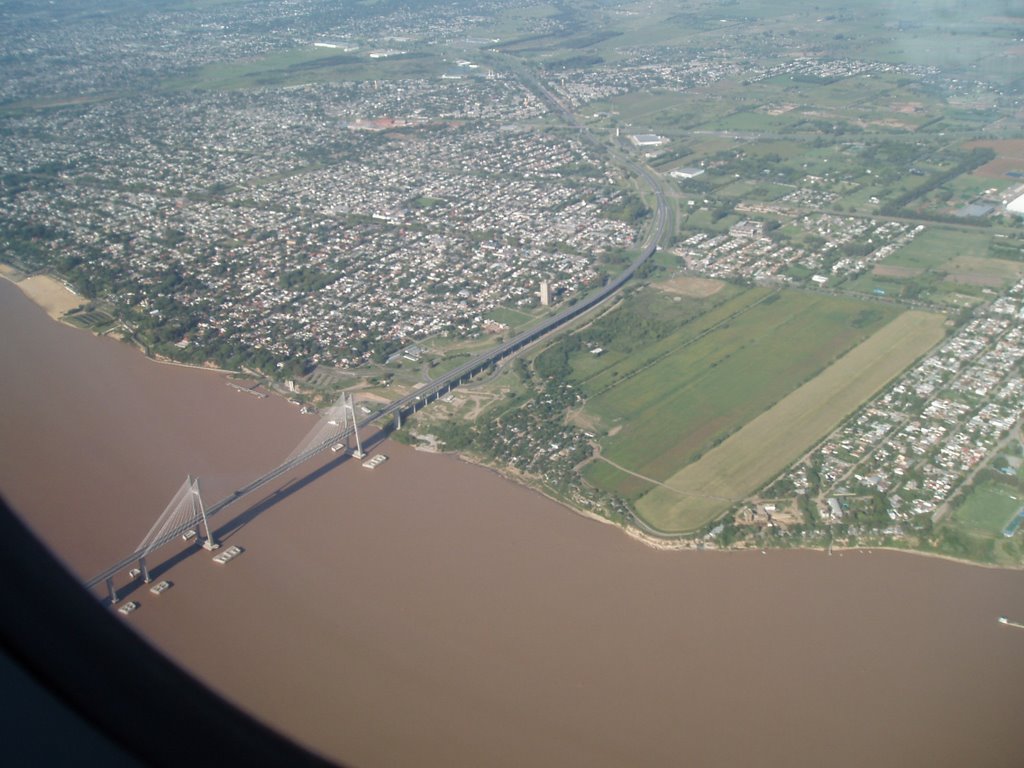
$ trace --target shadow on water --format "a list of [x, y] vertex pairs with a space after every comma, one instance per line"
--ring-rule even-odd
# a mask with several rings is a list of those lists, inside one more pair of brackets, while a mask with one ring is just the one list
[[[313, 483], [346, 461], [357, 460], [347, 452], [300, 477], [289, 480], [282, 486], [248, 507], [214, 530], [213, 534], [216, 541], [222, 544], [236, 534], [246, 525], [284, 500]], [[212, 556], [214, 553], [203, 549], [200, 543], [194, 543], [167, 559], [149, 568], [150, 581], [157, 581], [175, 566], [194, 555], [206, 552]], [[380, 431], [361, 442], [366, 455], [386, 439], [386, 434]], [[145, 585], [139, 577], [118, 589], [119, 598], [128, 597]]]
[[218, 528], [214, 530], [214, 537], [220, 544], [229, 539], [251, 521], [277, 504], [310, 485], [317, 480], [349, 459], [349, 454], [334, 459], [301, 477], [290, 480], [282, 487], [274, 491], [263, 499], [244, 510]]

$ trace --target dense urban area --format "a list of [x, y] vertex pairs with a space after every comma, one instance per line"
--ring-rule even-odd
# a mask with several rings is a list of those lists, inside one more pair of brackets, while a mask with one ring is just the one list
[[[284, 392], [309, 411], [351, 388], [368, 412], [607, 284], [635, 258], [663, 199], [670, 223], [656, 253], [617, 297], [558, 335], [489, 370], [417, 413], [395, 437], [425, 447], [456, 451], [664, 546], [895, 546], [1005, 565], [1024, 565], [1024, 456], [1019, 435], [1024, 412], [1024, 79], [1024, 15], [999, 0], [939, 12], [933, 20], [888, 12], [888, 4], [729, 3], [517, 2], [339, 4], [323, 2], [111, 2], [68, 7], [5, 3], [0, 95], [0, 257], [14, 277], [49, 273], [81, 295], [84, 304], [65, 321], [127, 340], [155, 357], [230, 370]], [[775, 461], [747, 461], [751, 431], [797, 407], [822, 417], [811, 426], [773, 429], [759, 450]], [[843, 369], [856, 354], [871, 355], [868, 373]], [[636, 162], [652, 172], [656, 190], [630, 170]]]

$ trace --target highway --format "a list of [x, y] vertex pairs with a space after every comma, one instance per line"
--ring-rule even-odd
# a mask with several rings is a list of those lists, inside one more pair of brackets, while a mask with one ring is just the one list
[[[644, 242], [641, 252], [625, 270], [599, 290], [496, 347], [478, 355], [437, 379], [390, 403], [380, 410], [358, 421], [358, 427], [363, 428], [375, 421], [407, 410], [414, 411], [437, 397], [440, 392], [450, 390], [466, 378], [551, 333], [572, 320], [600, 305], [616, 293], [656, 251], [657, 245], [664, 233], [667, 217], [667, 203], [651, 172], [637, 164], [632, 167], [654, 188], [658, 203], [653, 226]], [[207, 509], [206, 514], [208, 519], [243, 497], [248, 495], [326, 450], [332, 445], [349, 437], [353, 430], [349, 429], [328, 439], [268, 472]], [[86, 587], [91, 589], [111, 578], [119, 572], [135, 565], [144, 554], [143, 550], [137, 550], [86, 582]], [[155, 541], [152, 550], [161, 547], [199, 524], [198, 517], [171, 530]]]
[[[617, 292], [655, 252], [664, 233], [668, 216], [666, 198], [657, 180], [649, 169], [628, 160], [625, 165], [649, 184], [657, 199], [653, 225], [642, 245], [640, 253], [625, 270], [598, 290], [496, 347], [477, 355], [461, 365], [357, 422], [360, 429], [379, 419], [397, 415], [399, 419], [404, 411], [413, 412], [484, 368], [505, 358], [562, 327], [569, 322], [602, 304]], [[243, 497], [252, 493], [351, 435], [353, 430], [349, 428], [285, 462], [208, 508], [205, 515], [209, 519]], [[137, 563], [146, 554], [141, 550], [137, 550], [86, 582], [86, 588], [92, 589]], [[149, 549], [158, 549], [198, 525], [201, 518], [197, 517], [165, 533]], [[579, 127], [574, 118], [554, 96], [541, 86], [547, 99], [574, 126]]]
[[396, 400], [372, 416], [360, 421], [360, 426], [376, 419], [409, 409], [414, 410], [435, 397], [440, 392], [458, 384], [461, 380], [502, 359], [541, 338], [601, 304], [618, 291], [654, 253], [664, 232], [667, 216], [667, 203], [653, 175], [644, 167], [632, 166], [654, 189], [658, 201], [654, 224], [643, 245], [641, 252], [625, 270], [599, 290], [492, 349], [478, 355], [442, 376], [421, 387], [404, 397]]

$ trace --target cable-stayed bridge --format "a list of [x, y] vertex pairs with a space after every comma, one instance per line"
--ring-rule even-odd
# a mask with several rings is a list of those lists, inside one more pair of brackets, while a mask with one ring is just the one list
[[202, 502], [198, 481], [188, 477], [136, 550], [87, 582], [86, 587], [91, 589], [105, 581], [111, 602], [118, 601], [113, 578], [120, 571], [137, 563], [139, 568], [131, 570], [131, 577], [141, 576], [146, 581], [150, 580], [146, 558], [150, 553], [182, 536], [198, 535], [205, 528], [204, 548], [212, 550], [218, 547], [209, 524], [209, 519], [236, 501], [260, 488], [327, 449], [345, 447], [350, 436], [355, 434], [357, 447], [354, 455], [361, 458], [362, 452], [358, 436], [358, 427], [367, 425], [371, 419], [365, 419], [360, 425], [355, 418], [351, 395], [345, 393], [335, 404], [323, 412], [316, 425], [281, 464], [207, 509]]
[[653, 174], [644, 167], [629, 162], [629, 167], [645, 179], [655, 193], [657, 204], [653, 225], [637, 257], [622, 273], [601, 288], [568, 307], [492, 349], [478, 355], [437, 379], [394, 401], [375, 413], [357, 420], [350, 395], [345, 394], [330, 408], [323, 412], [316, 426], [281, 464], [208, 508], [203, 507], [197, 480], [187, 479], [141, 544], [138, 549], [86, 582], [86, 587], [92, 589], [105, 582], [111, 602], [118, 601], [113, 576], [132, 566], [131, 579], [140, 576], [148, 581], [147, 555], [191, 531], [199, 530], [201, 521], [206, 529], [204, 546], [213, 549], [216, 545], [207, 520], [229, 506], [326, 450], [345, 445], [350, 437], [356, 436], [356, 455], [361, 455], [358, 431], [375, 421], [393, 416], [399, 429], [404, 415], [415, 411], [458, 386], [482, 370], [501, 361], [601, 304], [616, 293], [654, 253], [666, 227], [667, 217], [667, 201]]

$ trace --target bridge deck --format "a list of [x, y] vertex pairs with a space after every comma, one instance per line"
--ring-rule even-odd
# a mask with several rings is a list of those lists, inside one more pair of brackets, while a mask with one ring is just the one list
[[[457, 386], [465, 378], [527, 346], [601, 304], [618, 291], [654, 253], [664, 232], [667, 218], [667, 205], [664, 195], [652, 173], [648, 169], [630, 162], [630, 167], [648, 182], [657, 197], [658, 205], [653, 226], [645, 241], [640, 253], [624, 271], [600, 289], [569, 307], [489, 351], [479, 354], [442, 377], [423, 386], [406, 396], [393, 401], [380, 411], [357, 422], [356, 428], [363, 428], [375, 421], [410, 408], [415, 410], [438, 396], [440, 392]], [[355, 430], [350, 426], [339, 435], [335, 435], [271, 470], [206, 510], [207, 518], [211, 518], [235, 502], [326, 450], [340, 440], [346, 440]], [[86, 588], [93, 589], [143, 557], [145, 552], [137, 550], [86, 582]], [[148, 551], [164, 546], [195, 526], [199, 519], [198, 514], [195, 519], [184, 522], [155, 541]]]

